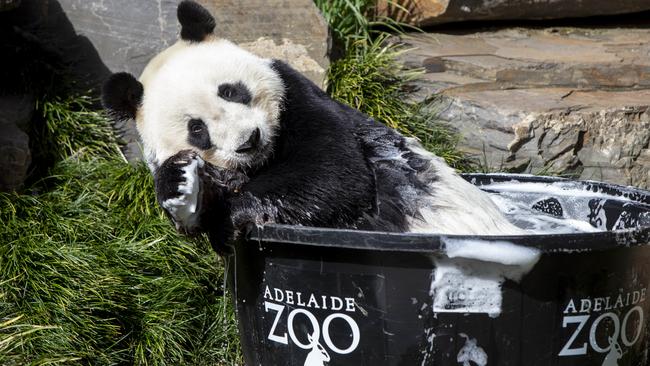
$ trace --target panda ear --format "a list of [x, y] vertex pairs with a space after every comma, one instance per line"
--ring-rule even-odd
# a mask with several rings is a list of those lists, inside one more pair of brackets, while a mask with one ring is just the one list
[[104, 107], [114, 118], [122, 120], [130, 119], [134, 119], [143, 97], [143, 86], [133, 75], [124, 72], [112, 74], [104, 83], [102, 89], [102, 103]]
[[200, 42], [204, 40], [206, 36], [212, 33], [216, 24], [214, 17], [209, 12], [209, 11], [199, 4], [190, 0], [184, 0], [178, 5], [177, 12], [177, 16], [181, 26], [181, 39], [192, 42]]

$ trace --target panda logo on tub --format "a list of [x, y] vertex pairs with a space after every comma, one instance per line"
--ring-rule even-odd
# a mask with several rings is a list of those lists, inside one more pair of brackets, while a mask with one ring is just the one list
[[181, 28], [179, 41], [154, 57], [138, 79], [127, 73], [115, 73], [104, 83], [102, 100], [105, 107], [115, 119], [134, 120], [143, 143], [145, 158], [154, 175], [157, 198], [178, 229], [186, 233], [207, 232], [217, 250], [247, 224], [275, 223], [372, 230], [476, 234], [519, 233], [502, 215], [485, 194], [459, 176], [439, 158], [424, 150], [416, 139], [405, 137], [352, 108], [333, 100], [317, 86], [284, 62], [256, 56], [215, 34], [215, 20], [205, 8], [192, 1], [182, 1], [177, 8]]

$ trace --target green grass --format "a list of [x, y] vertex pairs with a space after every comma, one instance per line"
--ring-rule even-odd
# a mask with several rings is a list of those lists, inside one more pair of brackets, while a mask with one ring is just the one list
[[374, 41], [359, 41], [365, 46], [349, 49], [345, 57], [332, 63], [327, 75], [329, 93], [332, 97], [358, 109], [393, 128], [399, 128], [411, 116], [412, 107], [409, 103], [405, 102], [406, 96], [404, 89], [407, 83], [420, 73], [416, 71], [407, 71], [396, 61], [396, 57], [402, 52], [392, 45], [384, 45], [385, 35]]
[[376, 1], [372, 0], [315, 0], [316, 5], [321, 11], [321, 13], [329, 25], [335, 39], [343, 43], [345, 49], [351, 48], [351, 44], [356, 40], [366, 40], [371, 38], [370, 34], [372, 30], [371, 25], [371, 21], [367, 15]]
[[205, 239], [191, 241], [178, 235], [160, 210], [155, 199], [151, 174], [143, 164], [128, 165], [117, 152], [117, 144], [103, 115], [88, 110], [85, 98], [44, 103], [41, 107], [47, 121], [42, 138], [48, 145], [42, 152], [60, 158], [46, 177], [35, 183], [23, 193], [0, 193], [0, 336], [0, 365], [86, 364], [99, 365], [132, 364], [139, 365], [232, 364], [240, 360], [235, 321], [229, 301], [221, 292], [223, 284], [223, 265]]
[[438, 120], [436, 98], [418, 103], [410, 102], [408, 94], [411, 82], [422, 73], [422, 69], [408, 70], [397, 60], [400, 54], [410, 51], [390, 41], [391, 34], [384, 30], [399, 32], [408, 26], [393, 20], [382, 18], [372, 18], [374, 1], [366, 0], [315, 0], [340, 43], [345, 44], [346, 50], [341, 58], [332, 62], [327, 74], [328, 93], [334, 98], [361, 111], [406, 135], [418, 138], [426, 149], [445, 159], [452, 166], [463, 171], [472, 171], [473, 164], [468, 157], [456, 148], [461, 137], [448, 125]]
[[470, 161], [456, 148], [460, 136], [449, 126], [437, 119], [437, 104], [435, 99], [419, 103], [408, 102], [408, 83], [421, 73], [417, 70], [407, 70], [396, 60], [400, 53], [409, 51], [398, 48], [396, 45], [386, 44], [384, 35], [362, 47], [350, 50], [346, 56], [332, 64], [328, 73], [328, 90], [332, 97], [356, 108], [406, 135], [418, 138], [426, 149], [445, 159], [451, 166], [466, 171], [471, 169]]
[[[377, 16], [374, 10], [376, 2], [375, 0], [315, 0], [316, 5], [320, 10], [331, 29], [335, 40], [346, 50], [358, 47], [360, 42], [365, 42], [381, 35], [386, 34], [386, 30], [390, 30], [394, 32], [400, 32], [404, 29], [415, 29], [415, 28], [387, 17], [383, 16]], [[387, 1], [391, 6], [407, 11], [396, 3], [392, 1]]]

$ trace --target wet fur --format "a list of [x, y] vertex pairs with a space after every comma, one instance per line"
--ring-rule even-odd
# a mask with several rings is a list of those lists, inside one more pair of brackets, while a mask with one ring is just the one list
[[[273, 223], [402, 232], [411, 231], [457, 234], [506, 234], [520, 232], [507, 221], [485, 194], [461, 178], [439, 158], [424, 150], [416, 140], [405, 137], [354, 109], [332, 99], [313, 83], [281, 61], [258, 59], [224, 40], [217, 40], [206, 31], [211, 27], [191, 23], [206, 21], [205, 12], [190, 14], [198, 8], [185, 0], [179, 12], [183, 27], [191, 27], [191, 32], [181, 32], [183, 39], [156, 57], [145, 70], [139, 81], [120, 74], [110, 78], [104, 90], [104, 103], [114, 116], [136, 120], [148, 154], [147, 158], [154, 175], [158, 200], [181, 231], [188, 233], [208, 232], [217, 251], [247, 224]], [[257, 127], [271, 131], [261, 134], [269, 143], [245, 164], [232, 164], [196, 146], [208, 146], [208, 142], [221, 144], [233, 141], [215, 139], [220, 134], [210, 133], [210, 141], [187, 140], [187, 123], [173, 116], [179, 112], [174, 108], [188, 109], [190, 104], [196, 107], [181, 114], [210, 114], [212, 109], [237, 108], [239, 119], [224, 121], [207, 119], [204, 127], [213, 132], [213, 128], [242, 130], [253, 112], [257, 113]], [[212, 100], [212, 82], [203, 82], [195, 88], [183, 85], [191, 93], [176, 101], [168, 94], [185, 90], [174, 83], [183, 83], [181, 64], [189, 58], [201, 63], [200, 55], [217, 59], [225, 68], [224, 59], [236, 64], [238, 58], [251, 67], [251, 75], [241, 68], [235, 70], [237, 78], [219, 81], [246, 88], [253, 98], [243, 99], [245, 93], [233, 94], [239, 104]], [[204, 69], [197, 67], [188, 71], [194, 80], [200, 81], [202, 69], [214, 79], [214, 68]], [[187, 178], [190, 171], [196, 172], [196, 177]], [[204, 100], [201, 104], [193, 104], [196, 99]], [[199, 192], [191, 191], [190, 186], [199, 188]], [[168, 75], [182, 79], [167, 79]]]
[[[199, 230], [209, 232], [218, 248], [238, 230], [249, 224], [277, 223], [338, 228], [348, 228], [399, 232], [414, 231], [497, 234], [516, 231], [475, 187], [466, 182], [430, 153], [424, 152], [415, 140], [406, 138], [354, 109], [333, 100], [303, 76], [281, 61], [274, 61], [273, 66], [285, 83], [285, 95], [280, 118], [280, 130], [275, 142], [275, 152], [268, 163], [257, 169], [248, 171], [229, 171], [230, 178], [224, 178], [224, 170], [208, 165], [206, 175], [214, 178], [205, 182], [202, 191], [220, 192], [202, 201], [202, 226]], [[436, 207], [436, 194], [445, 192], [445, 184], [458, 185], [461, 192], [440, 202], [453, 201], [453, 207]], [[439, 227], [422, 214], [425, 209], [452, 216], [453, 227]], [[156, 180], [159, 190], [173, 191], [178, 181], [163, 178], [166, 169], [159, 169]], [[486, 201], [480, 211], [481, 202], [472, 199], [474, 189]], [[471, 221], [454, 219], [458, 212], [464, 213]], [[236, 184], [224, 184], [229, 179]]]

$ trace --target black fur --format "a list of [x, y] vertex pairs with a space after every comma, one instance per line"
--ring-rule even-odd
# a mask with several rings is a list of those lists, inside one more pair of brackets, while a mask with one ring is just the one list
[[177, 12], [177, 16], [182, 29], [180, 35], [183, 40], [194, 42], [200, 42], [204, 40], [206, 36], [212, 33], [216, 25], [216, 22], [213, 16], [202, 6], [194, 1], [184, 0], [178, 5]]
[[[364, 149], [364, 155], [373, 172], [376, 185], [376, 209], [370, 216], [366, 215], [365, 220], [358, 225], [358, 229], [393, 231], [401, 232], [407, 229], [406, 215], [418, 217], [418, 204], [421, 196], [430, 194], [428, 184], [435, 180], [435, 176], [427, 176], [430, 169], [429, 161], [417, 156], [407, 148], [405, 138], [393, 130], [377, 123], [371, 119], [366, 117], [366, 123], [357, 124], [356, 135]], [[362, 115], [358, 111], [354, 110], [355, 114]]]
[[[198, 227], [188, 227], [179, 222], [177, 226], [180, 231], [188, 235], [196, 235], [208, 227], [212, 228], [208, 232], [214, 243], [222, 243], [232, 236], [233, 228], [228, 217], [229, 212], [226, 196], [229, 192], [239, 191], [241, 187], [248, 179], [242, 172], [219, 169], [206, 163], [202, 168], [199, 168], [200, 190], [197, 209], [201, 214]], [[167, 200], [176, 198], [182, 195], [178, 190], [180, 185], [185, 182], [183, 169], [197, 157], [198, 153], [188, 150], [184, 150], [167, 159], [154, 172], [154, 182], [157, 200], [161, 204]], [[214, 244], [215, 249], [222, 254], [223, 246]], [[176, 223], [175, 217], [166, 212], [169, 218]], [[222, 225], [214, 225], [218, 222]]]
[[[418, 198], [429, 193], [427, 184], [436, 178], [430, 173], [429, 162], [416, 155], [407, 148], [404, 137], [356, 110], [333, 100], [314, 84], [284, 63], [276, 60], [272, 66], [281, 77], [286, 89], [280, 120], [280, 132], [275, 141], [274, 155], [263, 166], [244, 173], [229, 172], [230, 176], [238, 184], [224, 184], [224, 171], [206, 164], [207, 174], [213, 177], [201, 188], [209, 192], [219, 192], [204, 198], [202, 204], [202, 230], [208, 232], [216, 249], [222, 251], [224, 242], [232, 238], [232, 233], [250, 223], [260, 224], [269, 222], [326, 227], [395, 231], [404, 231], [407, 227], [406, 215], [417, 215]], [[163, 165], [158, 173], [157, 182], [166, 180]], [[178, 185], [173, 177], [170, 186]]]
[[230, 85], [230, 83], [219, 85], [218, 90], [218, 96], [222, 98], [227, 101], [248, 105], [252, 99], [251, 94], [246, 86], [242, 82], [238, 82]]
[[141, 103], [143, 95], [143, 85], [130, 74], [125, 72], [112, 74], [103, 85], [102, 90], [102, 104], [115, 119], [121, 120], [132, 119], [134, 118]]
[[188, 143], [202, 150], [206, 150], [211, 148], [212, 146], [208, 129], [204, 122], [200, 119], [191, 119], [188, 123]]

